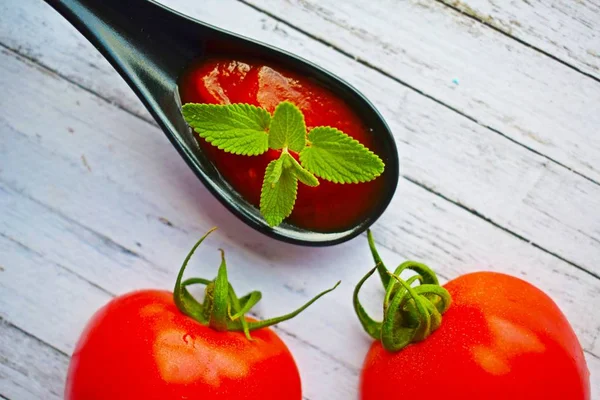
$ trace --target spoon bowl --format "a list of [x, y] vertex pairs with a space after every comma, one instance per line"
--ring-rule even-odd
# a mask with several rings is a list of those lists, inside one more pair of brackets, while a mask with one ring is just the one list
[[[333, 245], [349, 240], [364, 231], [378, 219], [389, 204], [396, 189], [399, 173], [397, 149], [390, 129], [373, 105], [355, 89], [338, 77], [307, 61], [284, 51], [270, 46], [192, 19], [149, 0], [45, 0], [64, 17], [98, 49], [124, 79], [140, 99], [191, 169], [221, 203], [248, 225], [273, 238], [291, 243], [316, 246]], [[180, 96], [177, 83], [180, 76], [190, 64], [199, 59], [224, 55], [232, 59], [245, 58], [259, 59], [266, 65], [273, 64], [313, 80], [346, 102], [373, 133], [378, 143], [374, 150], [386, 164], [385, 173], [377, 179], [386, 179], [387, 183], [371, 214], [355, 226], [340, 232], [314, 232], [285, 223], [273, 228], [264, 221], [258, 209], [243, 198], [232, 188], [202, 151], [197, 138], [182, 117]]]

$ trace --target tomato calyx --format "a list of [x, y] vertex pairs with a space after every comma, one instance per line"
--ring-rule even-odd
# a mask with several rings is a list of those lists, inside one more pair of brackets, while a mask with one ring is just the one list
[[[178, 274], [173, 294], [175, 303], [180, 311], [200, 323], [217, 331], [243, 331], [248, 340], [252, 340], [250, 332], [259, 329], [267, 327], [291, 319], [303, 311], [321, 297], [338, 287], [340, 280], [331, 288], [320, 293], [294, 311], [285, 315], [261, 321], [247, 321], [245, 316], [262, 298], [261, 292], [253, 291], [239, 299], [228, 279], [224, 252], [221, 248], [221, 262], [217, 276], [214, 280], [210, 280], [202, 278], [190, 278], [183, 281], [183, 275], [189, 261], [197, 248], [216, 228], [212, 228], [194, 245], [186, 257]], [[198, 302], [189, 292], [187, 287], [195, 284], [201, 284], [206, 286], [205, 295], [203, 303]]]
[[[359, 282], [355, 288], [353, 296], [353, 305], [363, 327], [368, 334], [375, 339], [380, 341], [385, 349], [390, 352], [396, 352], [410, 344], [424, 340], [434, 331], [440, 327], [442, 322], [442, 315], [450, 307], [451, 297], [447, 290], [441, 286], [434, 271], [424, 264], [412, 261], [403, 262], [392, 274], [384, 265], [376, 249], [371, 231], [368, 229], [367, 235], [370, 249], [376, 266], [367, 273]], [[385, 296], [383, 306], [383, 321], [377, 321], [371, 318], [361, 304], [358, 295], [364, 283], [377, 270], [385, 290]], [[404, 281], [400, 276], [404, 270], [409, 270], [417, 274]], [[417, 282], [418, 286], [412, 286]]]

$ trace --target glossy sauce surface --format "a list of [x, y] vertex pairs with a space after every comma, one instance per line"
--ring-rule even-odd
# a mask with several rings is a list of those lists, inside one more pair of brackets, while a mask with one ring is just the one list
[[[311, 81], [284, 70], [259, 64], [221, 59], [212, 59], [192, 66], [180, 79], [180, 92], [183, 103], [202, 103], [219, 104], [246, 103], [262, 107], [272, 113], [277, 105], [284, 100], [291, 101], [302, 110], [308, 130], [318, 126], [331, 126], [343, 131], [377, 153], [373, 135], [343, 100]], [[343, 231], [359, 223], [373, 211], [377, 198], [381, 196], [384, 183], [384, 175], [370, 182], [357, 184], [336, 184], [319, 179], [320, 185], [314, 188], [299, 183], [297, 198], [293, 213], [286, 221], [301, 228], [323, 232]], [[269, 150], [264, 155], [249, 157], [227, 153], [199, 139], [203, 150], [229, 184], [244, 198], [252, 204], [259, 208], [262, 183], [265, 170], [269, 162], [279, 157], [281, 151]]]

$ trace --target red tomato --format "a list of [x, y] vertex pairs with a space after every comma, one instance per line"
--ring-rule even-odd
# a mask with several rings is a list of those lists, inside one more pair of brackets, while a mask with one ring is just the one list
[[144, 290], [117, 297], [95, 314], [79, 341], [70, 364], [65, 395], [66, 400], [141, 400], [282, 399], [301, 399], [301, 384], [297, 367], [287, 347], [271, 329], [263, 328], [252, 332], [253, 341], [248, 341], [242, 332], [218, 332], [181, 313], [175, 305], [172, 293], [166, 291]]
[[544, 293], [525, 281], [499, 273], [481, 272], [464, 275], [444, 285], [452, 298], [452, 304], [443, 316], [441, 326], [423, 341], [412, 344], [395, 353], [387, 352], [378, 341], [373, 344], [365, 360], [361, 380], [361, 399], [376, 400], [398, 398], [414, 398], [456, 400], [474, 399], [497, 400], [541, 399], [572, 400], [590, 400], [589, 374], [581, 347], [569, 323], [554, 302]]
[[[268, 326], [293, 318], [321, 297], [335, 289], [339, 284], [318, 294], [305, 304], [289, 314], [261, 321], [246, 319], [245, 315], [263, 296], [256, 290], [239, 299], [227, 278], [227, 268], [223, 250], [217, 277], [211, 281], [201, 278], [183, 279], [185, 269], [195, 250], [214, 229], [212, 229], [194, 245], [179, 271], [173, 293], [159, 290], [142, 290], [115, 298], [95, 314], [80, 338], [70, 363], [65, 393], [65, 400], [155, 400], [286, 399], [298, 400], [302, 399], [299, 373], [293, 358], [287, 347]], [[199, 303], [187, 290], [187, 285], [206, 284], [204, 303]]]

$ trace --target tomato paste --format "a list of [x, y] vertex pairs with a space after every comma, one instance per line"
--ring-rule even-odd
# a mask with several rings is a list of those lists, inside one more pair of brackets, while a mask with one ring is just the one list
[[[198, 103], [221, 104], [246, 103], [261, 107], [272, 113], [277, 105], [284, 100], [292, 101], [304, 114], [307, 130], [319, 126], [330, 126], [339, 129], [372, 150], [376, 149], [375, 137], [350, 107], [342, 100], [314, 81], [276, 67], [245, 61], [222, 59], [211, 59], [195, 64], [184, 73], [179, 83], [183, 103]], [[356, 225], [369, 216], [382, 192], [384, 180], [380, 177], [370, 182], [354, 184], [335, 184], [319, 178], [320, 186], [310, 187], [299, 182], [296, 204], [291, 215], [286, 221], [300, 228], [321, 232], [343, 231]], [[262, 184], [265, 170], [269, 162], [279, 157], [280, 151], [271, 149], [259, 156], [248, 156], [236, 155], [222, 151], [199, 138], [202, 149], [228, 183], [250, 203], [259, 208]]]

